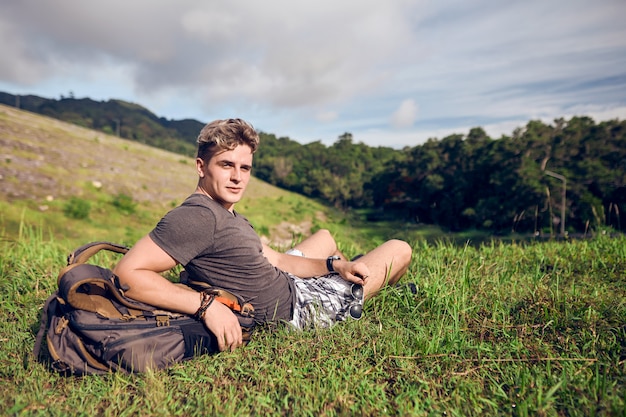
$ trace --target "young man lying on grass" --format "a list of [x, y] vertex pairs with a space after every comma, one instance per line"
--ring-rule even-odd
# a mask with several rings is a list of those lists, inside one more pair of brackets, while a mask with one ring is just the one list
[[360, 317], [363, 302], [374, 295], [385, 285], [394, 285], [406, 271], [413, 253], [407, 242], [391, 239], [353, 262], [348, 260], [337, 250], [337, 244], [327, 230], [319, 231], [286, 253], [280, 253], [263, 244], [247, 220], [233, 209], [242, 197], [250, 179], [254, 154], [259, 144], [259, 136], [251, 125], [240, 119], [216, 120], [205, 126], [199, 134], [196, 164], [199, 177], [196, 190], [182, 204], [165, 215], [151, 232], [136, 243], [115, 268], [115, 273], [127, 288], [126, 296], [165, 309], [196, 315], [217, 338], [220, 350], [233, 350], [242, 344], [242, 331], [236, 316], [228, 307], [201, 293], [190, 291], [172, 283], [159, 274], [181, 264], [192, 278], [237, 294], [254, 307], [255, 319], [259, 323], [285, 321], [300, 329], [313, 325], [327, 326], [350, 317]]

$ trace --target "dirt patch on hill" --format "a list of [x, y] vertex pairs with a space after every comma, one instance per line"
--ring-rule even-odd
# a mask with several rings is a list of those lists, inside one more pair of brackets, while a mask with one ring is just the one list
[[55, 120], [2, 106], [0, 110], [0, 194], [5, 200], [18, 199], [40, 199], [50, 196], [57, 197], [80, 196], [90, 187], [100, 188], [113, 196], [122, 193], [129, 195], [137, 202], [152, 201], [181, 201], [195, 186], [193, 160], [134, 142], [107, 135]]

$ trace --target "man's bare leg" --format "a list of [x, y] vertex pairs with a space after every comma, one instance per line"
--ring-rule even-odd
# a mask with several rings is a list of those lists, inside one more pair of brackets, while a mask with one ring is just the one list
[[301, 242], [294, 246], [294, 248], [300, 251], [308, 258], [326, 258], [330, 256], [340, 256], [343, 260], [346, 257], [338, 251], [336, 242], [329, 231], [325, 229], [321, 229], [316, 232]]
[[378, 291], [386, 285], [394, 285], [407, 270], [411, 262], [412, 252], [410, 245], [403, 241], [399, 240], [389, 240], [357, 260], [366, 264], [370, 270], [370, 274], [365, 281], [364, 290], [366, 300], [373, 297]]
[[[365, 281], [364, 290], [365, 298], [368, 299], [372, 297], [382, 288], [386, 285], [394, 285], [407, 270], [411, 261], [412, 253], [412, 248], [406, 242], [399, 240], [390, 240], [359, 258], [358, 262], [366, 263], [371, 273]], [[336, 242], [328, 230], [321, 229], [298, 244], [293, 248], [300, 250], [306, 257], [313, 258], [324, 258], [335, 255], [341, 256], [342, 259], [347, 259], [338, 251]]]

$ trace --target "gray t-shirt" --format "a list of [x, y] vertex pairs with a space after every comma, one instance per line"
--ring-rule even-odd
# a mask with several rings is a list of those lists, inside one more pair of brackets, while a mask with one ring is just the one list
[[150, 233], [151, 239], [162, 249], [183, 266], [193, 279], [203, 280], [214, 286], [233, 292], [252, 304], [255, 310], [255, 319], [260, 322], [283, 320], [291, 320], [295, 293], [292, 279], [284, 272], [276, 268], [264, 257], [260, 239], [247, 219], [236, 212], [232, 213], [205, 195], [193, 193], [183, 204], [167, 213]]

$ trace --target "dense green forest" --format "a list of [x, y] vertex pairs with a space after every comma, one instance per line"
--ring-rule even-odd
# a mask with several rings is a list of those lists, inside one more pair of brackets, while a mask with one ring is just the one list
[[266, 135], [256, 163], [256, 176], [283, 187], [326, 200], [340, 207], [379, 209], [372, 216], [399, 216], [419, 222], [438, 225], [454, 231], [475, 228], [503, 232], [560, 233], [563, 204], [565, 202], [565, 232], [582, 232], [608, 225], [621, 231], [626, 223], [626, 121], [610, 121], [597, 124], [589, 117], [576, 117], [566, 121], [560, 118], [551, 125], [531, 120], [524, 128], [495, 140], [489, 137], [482, 128], [474, 128], [466, 135], [450, 135], [440, 140], [432, 139], [421, 145], [400, 150], [369, 147], [361, 143], [354, 144], [350, 133], [343, 134], [329, 149], [318, 142], [301, 146], [287, 139]]
[[[483, 229], [498, 233], [511, 232], [557, 234], [562, 231], [582, 233], [608, 226], [620, 231], [626, 229], [626, 121], [614, 120], [597, 123], [589, 117], [574, 117], [568, 120], [556, 119], [551, 125], [534, 119], [508, 136], [491, 139], [481, 127], [472, 128], [467, 134], [454, 134], [441, 139], [433, 138], [422, 144], [400, 150], [386, 147], [372, 147], [355, 141], [350, 133], [343, 133], [331, 147], [318, 142], [303, 144], [289, 138], [261, 132], [262, 145], [255, 158], [255, 175], [270, 183], [329, 203], [344, 209], [360, 209], [372, 220], [391, 217], [440, 226], [448, 230]], [[204, 123], [193, 120], [174, 121], [158, 117], [139, 105], [117, 100], [104, 102], [66, 97], [57, 100], [0, 93], [0, 103], [19, 106], [24, 109], [187, 155], [193, 155], [195, 139]]]

